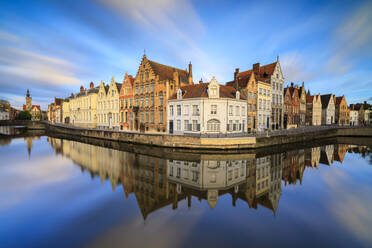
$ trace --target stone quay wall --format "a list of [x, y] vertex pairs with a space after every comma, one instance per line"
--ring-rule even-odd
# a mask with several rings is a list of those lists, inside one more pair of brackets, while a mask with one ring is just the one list
[[316, 129], [306, 129], [288, 132], [268, 134], [265, 136], [261, 135], [253, 136], [227, 137], [220, 138], [192, 136], [183, 136], [163, 134], [158, 134], [131, 132], [92, 129], [59, 124], [53, 124], [48, 122], [38, 121], [17, 121], [7, 122], [1, 121], [0, 125], [21, 125], [31, 129], [44, 129], [47, 134], [62, 134], [68, 136], [73, 136], [74, 138], [83, 137], [105, 140], [122, 142], [126, 143], [160, 147], [189, 149], [198, 150], [236, 150], [236, 151], [255, 148], [260, 148], [290, 144], [300, 143], [304, 144], [318, 140], [336, 137], [367, 137], [372, 139], [372, 127], [324, 127]]

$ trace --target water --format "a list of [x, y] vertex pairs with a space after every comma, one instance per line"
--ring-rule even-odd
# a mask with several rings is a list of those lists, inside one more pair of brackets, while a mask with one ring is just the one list
[[160, 156], [142, 155], [83, 143], [44, 136], [0, 139], [0, 247], [52, 247], [56, 246], [71, 247], [219, 247], [317, 247], [372, 247], [372, 161], [371, 148], [367, 146], [329, 144], [274, 154], [241, 154], [225, 155], [172, 153]]

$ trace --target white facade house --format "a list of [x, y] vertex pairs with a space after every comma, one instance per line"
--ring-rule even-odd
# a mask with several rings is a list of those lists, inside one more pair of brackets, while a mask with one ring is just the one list
[[241, 96], [239, 91], [230, 86], [219, 85], [214, 77], [213, 77], [210, 83], [202, 83], [191, 85], [182, 86], [175, 94], [168, 99], [167, 106], [167, 132], [170, 134], [182, 135], [186, 133], [205, 134], [226, 134], [247, 132], [247, 101]]
[[329, 94], [325, 95], [321, 95], [322, 109], [322, 125], [330, 125], [335, 123], [335, 98], [333, 94]]
[[9, 120], [10, 118], [9, 113], [10, 112], [1, 110], [0, 113], [0, 120]]
[[216, 205], [218, 201], [219, 191], [234, 188], [234, 192], [238, 193], [239, 189], [239, 185], [245, 183], [247, 175], [247, 165], [246, 160], [204, 160], [204, 159], [197, 162], [191, 161], [171, 160], [167, 160], [167, 178], [169, 182], [174, 182], [177, 186], [177, 193], [181, 193], [183, 187], [195, 189], [201, 191], [206, 191], [208, 205], [213, 209]]
[[258, 92], [257, 97], [257, 130], [259, 131], [263, 131], [266, 129], [270, 129], [271, 125], [272, 108], [271, 99], [271, 86], [269, 83], [257, 80], [257, 88]]
[[357, 110], [350, 110], [350, 125], [353, 126], [358, 126], [359, 122], [358, 117], [359, 119], [359, 111]]
[[116, 82], [113, 76], [110, 85], [106, 85], [101, 81], [98, 94], [97, 112], [98, 118], [98, 122], [97, 126], [101, 129], [110, 129], [119, 130], [119, 96], [122, 84]]

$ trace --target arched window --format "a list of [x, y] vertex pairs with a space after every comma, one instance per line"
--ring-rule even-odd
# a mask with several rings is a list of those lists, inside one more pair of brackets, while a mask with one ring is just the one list
[[208, 121], [207, 124], [207, 131], [214, 132], [219, 132], [220, 130], [220, 121], [216, 119], [212, 119]]

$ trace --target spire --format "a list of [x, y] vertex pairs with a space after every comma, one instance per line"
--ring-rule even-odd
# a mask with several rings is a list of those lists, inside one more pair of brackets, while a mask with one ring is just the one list
[[277, 62], [279, 62], [279, 54], [277, 57]]
[[113, 77], [112, 75], [111, 83], [115, 83], [114, 75]]
[[27, 89], [27, 93], [26, 96], [29, 97], [30, 97], [29, 89]]

